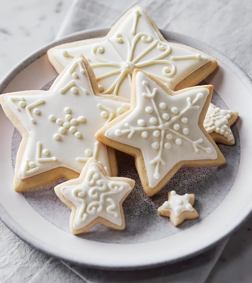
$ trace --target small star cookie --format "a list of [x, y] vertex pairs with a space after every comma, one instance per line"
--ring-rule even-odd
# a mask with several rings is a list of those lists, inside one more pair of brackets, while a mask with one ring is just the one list
[[178, 195], [174, 190], [168, 193], [168, 201], [165, 201], [162, 206], [159, 207], [158, 210], [159, 215], [169, 217], [173, 225], [176, 226], [180, 225], [184, 220], [189, 219], [195, 219], [199, 216], [197, 212], [193, 207], [195, 199], [195, 195], [193, 194]]
[[96, 133], [96, 138], [101, 142], [119, 150], [134, 156], [136, 159], [136, 165], [143, 188], [147, 195], [151, 196], [158, 192], [167, 183], [180, 167], [185, 166], [217, 166], [225, 163], [225, 159], [213, 140], [205, 130], [203, 126], [203, 121], [209, 105], [213, 88], [212, 86], [200, 86], [183, 90], [175, 93], [156, 80], [140, 70], [135, 70], [133, 75], [132, 88], [131, 109], [122, 115], [106, 125]]
[[216, 60], [201, 52], [190, 47], [166, 41], [149, 15], [139, 6], [136, 6], [131, 9], [121, 18], [104, 38], [98, 38], [79, 41], [56, 46], [48, 51], [48, 58], [59, 74], [79, 52], [83, 54], [88, 60], [94, 71], [99, 87], [100, 93], [117, 95], [130, 99], [130, 89], [133, 71], [137, 68], [142, 70], [161, 81], [172, 90], [179, 90], [191, 86], [195, 86], [210, 74], [217, 66]]
[[239, 115], [239, 113], [235, 111], [223, 109], [221, 109], [210, 103], [204, 122], [204, 126], [206, 130], [216, 142], [223, 143], [223, 144], [232, 145], [235, 143], [235, 139], [233, 135], [232, 131], [230, 127], [237, 119]]
[[125, 199], [132, 190], [135, 184], [135, 181], [131, 179], [119, 177], [110, 177], [106, 172], [101, 164], [97, 163], [94, 158], [90, 158], [84, 167], [79, 177], [79, 178], [62, 183], [54, 188], [57, 195], [61, 200], [63, 202], [72, 209], [70, 220], [70, 227], [73, 234], [78, 234], [87, 231], [98, 223], [105, 225], [114, 229], [121, 230], [125, 228], [124, 214], [123, 213], [122, 204]]
[[124, 102], [122, 98], [116, 98], [109, 99], [99, 95], [96, 81], [92, 70], [82, 55], [76, 57], [64, 71], [58, 76], [49, 91], [25, 91], [6, 94], [1, 96], [1, 104], [7, 116], [22, 135], [22, 141], [18, 151], [15, 170], [14, 187], [16, 191], [24, 191], [51, 183], [62, 177], [69, 179], [78, 177], [85, 163], [90, 157], [94, 157], [105, 165], [110, 174], [117, 175], [117, 169], [115, 157], [113, 151], [97, 141], [94, 136], [97, 130], [117, 116], [123, 113], [129, 109], [129, 104]]

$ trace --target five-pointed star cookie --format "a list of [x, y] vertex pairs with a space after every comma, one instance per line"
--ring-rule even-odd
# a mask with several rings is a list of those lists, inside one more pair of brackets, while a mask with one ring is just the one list
[[125, 228], [124, 214], [123, 213], [122, 204], [124, 200], [132, 190], [135, 184], [135, 181], [131, 179], [119, 177], [109, 177], [101, 164], [97, 163], [94, 158], [90, 158], [84, 167], [78, 179], [71, 180], [63, 183], [55, 187], [55, 191], [59, 198], [68, 206], [72, 209], [70, 221], [70, 227], [73, 234], [78, 234], [88, 230], [98, 223], [101, 223], [109, 227], [120, 230]]
[[191, 86], [196, 85], [211, 73], [217, 67], [217, 62], [209, 56], [199, 51], [183, 45], [167, 42], [161, 34], [156, 25], [147, 13], [139, 6], [135, 6], [122, 17], [109, 32], [106, 37], [79, 41], [71, 43], [60, 45], [49, 50], [48, 53], [49, 59], [59, 74], [63, 69], [77, 54], [82, 53], [88, 60], [95, 73], [100, 93], [118, 95], [130, 99], [130, 87], [133, 70], [136, 68], [143, 70], [161, 81], [173, 90], [179, 90]]
[[223, 143], [223, 144], [232, 145], [235, 143], [235, 139], [233, 135], [232, 131], [230, 127], [237, 119], [239, 115], [239, 113], [235, 111], [223, 109], [221, 109], [210, 103], [204, 122], [204, 126], [206, 130], [216, 142]]
[[199, 216], [197, 212], [193, 207], [195, 199], [195, 195], [193, 194], [178, 195], [175, 191], [172, 191], [168, 193], [168, 201], [164, 202], [162, 206], [158, 208], [158, 211], [159, 215], [169, 217], [171, 221], [174, 226], [177, 226], [187, 219], [195, 219]]
[[143, 188], [147, 195], [151, 196], [158, 192], [170, 179], [181, 166], [216, 166], [224, 163], [225, 159], [213, 140], [205, 130], [203, 126], [203, 121], [210, 102], [213, 86], [200, 86], [183, 90], [178, 92], [173, 92], [158, 81], [150, 77], [140, 70], [135, 70], [133, 75], [132, 86], [131, 109], [105, 126], [97, 132], [96, 137], [98, 140], [112, 147], [135, 156], [136, 160], [136, 165]]
[[16, 163], [14, 185], [15, 190], [19, 191], [23, 191], [35, 188], [52, 182], [62, 177], [69, 179], [78, 177], [86, 161], [92, 156], [104, 164], [112, 175], [116, 175], [116, 163], [113, 151], [97, 141], [94, 136], [96, 131], [115, 117], [127, 110], [128, 104], [121, 101], [117, 98], [109, 99], [99, 96], [96, 82], [92, 70], [82, 55], [76, 57], [59, 77], [58, 77], [49, 91], [26, 91], [7, 94], [1, 97], [1, 103], [5, 113], [22, 135], [23, 138], [18, 153]]

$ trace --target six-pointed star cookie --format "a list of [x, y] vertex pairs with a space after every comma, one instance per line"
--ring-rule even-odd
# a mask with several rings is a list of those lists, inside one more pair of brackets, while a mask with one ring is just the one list
[[192, 48], [178, 44], [167, 42], [160, 33], [156, 25], [147, 13], [139, 6], [135, 6], [124, 15], [109, 32], [106, 37], [81, 41], [60, 45], [49, 50], [48, 53], [49, 59], [59, 74], [63, 69], [77, 54], [81, 53], [87, 58], [93, 69], [98, 83], [100, 92], [106, 94], [118, 95], [130, 99], [130, 88], [132, 73], [135, 68], [143, 70], [162, 82], [174, 90], [179, 90], [189, 86], [196, 85], [211, 73], [217, 67], [217, 62], [209, 56]]
[[105, 126], [97, 132], [96, 137], [98, 140], [114, 148], [132, 155], [136, 158], [136, 165], [143, 188], [147, 195], [151, 196], [158, 192], [170, 179], [181, 166], [214, 166], [223, 164], [225, 159], [213, 140], [205, 130], [203, 126], [203, 121], [210, 102], [213, 86], [200, 86], [183, 90], [178, 92], [173, 92], [158, 81], [153, 78], [152, 79], [141, 71], [135, 70], [133, 76], [132, 86], [131, 109]]
[[172, 191], [168, 193], [168, 201], [164, 202], [162, 206], [158, 208], [158, 211], [159, 215], [169, 217], [171, 221], [174, 226], [177, 226], [187, 219], [195, 219], [199, 216], [197, 212], [193, 207], [195, 199], [195, 195], [193, 194], [178, 195], [175, 191]]
[[235, 143], [235, 139], [233, 135], [232, 131], [230, 127], [237, 119], [239, 115], [239, 113], [235, 111], [223, 109], [221, 109], [210, 103], [204, 122], [204, 126], [206, 130], [216, 142], [223, 143], [223, 144], [232, 145]]
[[113, 151], [109, 150], [106, 146], [101, 144], [95, 139], [94, 135], [97, 130], [112, 119], [127, 110], [128, 104], [121, 101], [116, 101], [120, 98], [107, 99], [98, 95], [97, 84], [92, 70], [82, 55], [75, 58], [61, 75], [56, 80], [49, 91], [26, 91], [2, 95], [1, 100], [4, 111], [9, 118], [22, 135], [23, 138], [18, 152], [15, 171], [14, 188], [18, 191], [23, 191], [35, 188], [52, 182], [62, 177], [69, 179], [78, 177], [86, 161], [93, 156], [104, 164], [112, 175], [116, 175], [116, 163]]
[[73, 234], [76, 234], [84, 232], [88, 230], [98, 223], [101, 223], [112, 228], [121, 230], [125, 228], [124, 214], [123, 213], [122, 204], [124, 200], [132, 190], [135, 184], [135, 181], [131, 179], [119, 177], [109, 177], [105, 171], [102, 165], [97, 163], [92, 157], [86, 164], [78, 179], [70, 180], [55, 187], [55, 191], [59, 198], [68, 206], [72, 209], [70, 221], [70, 227]]

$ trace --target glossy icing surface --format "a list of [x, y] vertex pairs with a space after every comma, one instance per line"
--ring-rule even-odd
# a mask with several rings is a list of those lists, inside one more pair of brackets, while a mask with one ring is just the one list
[[138, 72], [136, 76], [136, 106], [129, 115], [106, 131], [105, 136], [112, 140], [138, 148], [141, 150], [143, 156], [148, 178], [149, 186], [151, 188], [155, 187], [179, 161], [189, 160], [217, 159], [217, 153], [214, 147], [202, 132], [198, 124], [198, 120], [203, 107], [209, 94], [208, 88], [200, 88], [189, 90], [178, 95], [172, 96], [169, 95], [142, 72]]
[[110, 120], [126, 110], [127, 104], [118, 101], [107, 99], [94, 95], [90, 80], [82, 58], [77, 58], [66, 71], [56, 85], [51, 90], [37, 94], [23, 92], [23, 95], [6, 95], [5, 100], [7, 104], [23, 125], [29, 134], [29, 136], [18, 175], [19, 179], [24, 179], [60, 166], [72, 169], [73, 171], [80, 172], [86, 162], [90, 157], [94, 157], [98, 160], [103, 163], [110, 174], [108, 155], [106, 146], [98, 142], [94, 137], [95, 132]]
[[143, 9], [139, 7], [135, 7], [127, 17], [122, 21], [113, 35], [109, 38], [96, 43], [87, 44], [69, 48], [54, 49], [52, 54], [59, 63], [65, 67], [77, 54], [82, 53], [88, 60], [95, 73], [97, 81], [100, 86], [101, 93], [118, 95], [130, 99], [130, 88], [132, 73], [135, 68], [140, 69], [150, 74], [161, 81], [172, 89], [187, 76], [207, 63], [211, 59], [206, 55], [196, 53], [188, 48], [171, 43], [161, 41]]

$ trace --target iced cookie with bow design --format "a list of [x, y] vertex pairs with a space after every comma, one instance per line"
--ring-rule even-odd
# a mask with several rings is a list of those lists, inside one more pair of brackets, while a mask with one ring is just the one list
[[97, 163], [94, 158], [91, 158], [84, 167], [79, 177], [79, 178], [62, 183], [55, 187], [55, 191], [59, 198], [68, 206], [72, 209], [70, 221], [70, 228], [73, 234], [78, 234], [88, 230], [98, 223], [102, 223], [102, 224], [115, 229], [121, 230], [125, 228], [124, 214], [123, 213], [122, 204], [135, 185], [135, 181], [131, 179], [119, 177], [109, 177], [102, 164]]
[[161, 81], [173, 90], [179, 90], [187, 87], [196, 85], [209, 75], [217, 66], [217, 62], [209, 56], [195, 49], [179, 44], [167, 42], [161, 34], [153, 20], [150, 17], [140, 6], [135, 6], [130, 10], [119, 20], [105, 37], [74, 42], [57, 46], [48, 51], [48, 58], [59, 74], [63, 69], [77, 54], [82, 53], [88, 60], [94, 71], [99, 87], [100, 93], [117, 95], [130, 99], [130, 88], [133, 70], [137, 68], [142, 70]]
[[239, 113], [235, 111], [223, 109], [221, 109], [210, 103], [204, 122], [204, 126], [206, 130], [216, 142], [223, 143], [223, 144], [232, 145], [235, 143], [235, 139], [231, 129], [230, 126], [234, 124], [237, 119], [239, 115]]
[[203, 126], [203, 122], [210, 102], [213, 89], [213, 86], [201, 86], [185, 89], [177, 92], [173, 92], [158, 81], [139, 70], [135, 70], [133, 74], [131, 100], [131, 106], [130, 110], [106, 125], [96, 133], [96, 138], [101, 142], [119, 150], [134, 156], [136, 165], [143, 188], [147, 195], [151, 196], [158, 192], [182, 166], [188, 166], [192, 167], [199, 166], [217, 166], [225, 163], [225, 159], [213, 140], [206, 131]]
[[92, 70], [82, 55], [76, 57], [64, 71], [59, 76], [48, 91], [27, 91], [5, 94], [1, 96], [1, 104], [7, 116], [22, 135], [22, 141], [18, 151], [15, 170], [14, 187], [16, 191], [23, 191], [35, 188], [52, 182], [62, 177], [69, 179], [78, 177], [86, 161], [92, 156], [104, 164], [110, 174], [117, 175], [117, 169], [115, 157], [113, 151], [97, 141], [94, 136], [97, 130], [117, 116], [128, 110], [129, 105], [118, 98], [108, 99], [99, 95], [96, 81]]
[[168, 193], [168, 201], [165, 201], [162, 206], [159, 207], [158, 210], [159, 215], [167, 217], [169, 217], [173, 225], [176, 226], [180, 225], [184, 220], [189, 219], [195, 219], [199, 216], [197, 212], [193, 207], [195, 199], [195, 195], [193, 194], [178, 195], [175, 191], [172, 191]]

